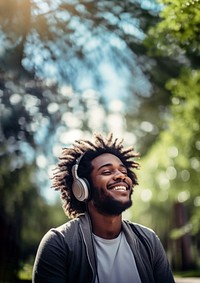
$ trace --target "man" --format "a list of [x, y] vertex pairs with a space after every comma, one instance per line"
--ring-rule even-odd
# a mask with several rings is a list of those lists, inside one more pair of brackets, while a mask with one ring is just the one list
[[137, 177], [134, 171], [140, 165], [133, 159], [139, 156], [132, 148], [125, 149], [121, 141], [113, 138], [112, 134], [106, 139], [97, 133], [94, 143], [84, 140], [77, 140], [72, 148], [64, 148], [62, 153], [53, 178], [53, 186], [56, 190], [60, 190], [64, 210], [68, 216], [74, 218], [60, 227], [51, 230], [45, 235], [40, 244], [35, 261], [33, 273], [33, 283], [40, 283], [109, 283], [173, 283], [174, 279], [163, 248], [158, 238], [153, 231], [145, 227], [122, 219], [122, 212], [132, 205], [131, 197], [134, 186], [138, 184]]

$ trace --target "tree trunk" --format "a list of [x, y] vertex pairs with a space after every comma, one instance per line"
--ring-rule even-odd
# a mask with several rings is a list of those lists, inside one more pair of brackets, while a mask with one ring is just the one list
[[[184, 270], [188, 270], [194, 267], [194, 263], [191, 252], [192, 248], [191, 239], [191, 235], [188, 233], [186, 233], [178, 239], [176, 241], [176, 254], [174, 255], [176, 258], [176, 269]], [[187, 223], [187, 216], [186, 209], [183, 203], [176, 202], [174, 206], [175, 214], [175, 224], [177, 229], [182, 227], [186, 225]]]

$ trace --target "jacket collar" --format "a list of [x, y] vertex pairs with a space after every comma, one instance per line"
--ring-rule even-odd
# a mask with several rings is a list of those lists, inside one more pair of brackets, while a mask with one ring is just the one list
[[88, 257], [89, 263], [91, 267], [93, 275], [93, 282], [95, 281], [95, 277], [97, 272], [97, 264], [94, 247], [92, 232], [92, 226], [89, 214], [86, 211], [86, 213], [80, 216], [79, 215], [80, 223], [80, 227], [83, 238], [84, 243], [86, 248], [86, 252]]

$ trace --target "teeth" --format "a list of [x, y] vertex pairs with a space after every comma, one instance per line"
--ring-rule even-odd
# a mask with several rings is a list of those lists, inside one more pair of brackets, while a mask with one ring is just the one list
[[118, 187], [114, 187], [114, 190], [121, 190], [126, 191], [126, 187], [124, 186], [116, 186]]

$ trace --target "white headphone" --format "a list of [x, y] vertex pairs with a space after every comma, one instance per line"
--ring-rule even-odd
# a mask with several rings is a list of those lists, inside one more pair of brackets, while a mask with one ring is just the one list
[[73, 165], [72, 170], [73, 180], [72, 189], [73, 193], [77, 200], [82, 201], [87, 201], [90, 197], [90, 187], [89, 183], [85, 178], [81, 178], [79, 177], [77, 171], [78, 173], [78, 167], [83, 156], [82, 154], [76, 161], [75, 165]]

